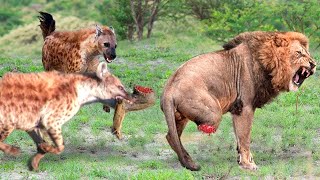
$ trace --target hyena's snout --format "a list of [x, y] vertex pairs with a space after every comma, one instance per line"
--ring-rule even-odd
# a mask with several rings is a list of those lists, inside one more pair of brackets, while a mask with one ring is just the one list
[[116, 58], [116, 52], [115, 48], [109, 48], [103, 52], [104, 57], [107, 62], [110, 63]]
[[110, 56], [112, 60], [116, 58], [116, 49], [115, 48], [111, 48], [110, 51]]
[[128, 93], [123, 86], [118, 86], [118, 89], [116, 94], [118, 94], [114, 97], [118, 100], [122, 100], [123, 99], [129, 102], [129, 103], [133, 103], [135, 101], [135, 97], [133, 96], [131, 95], [133, 94]]

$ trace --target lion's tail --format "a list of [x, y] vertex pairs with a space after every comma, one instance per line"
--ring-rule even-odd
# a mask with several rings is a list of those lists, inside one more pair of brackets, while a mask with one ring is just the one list
[[176, 147], [175, 150], [176, 150], [180, 160], [183, 160], [182, 154], [182, 150], [178, 134], [175, 119], [175, 114], [174, 116], [175, 110], [174, 103], [172, 98], [169, 94], [165, 92], [161, 98], [161, 108], [164, 113], [166, 121], [167, 121], [168, 128], [169, 130], [167, 135], [167, 139], [170, 145]]
[[55, 31], [55, 21], [52, 16], [51, 14], [44, 12], [39, 11], [40, 15], [41, 16], [38, 16], [40, 23], [40, 25], [39, 25], [42, 31], [42, 34], [44, 39], [53, 32]]

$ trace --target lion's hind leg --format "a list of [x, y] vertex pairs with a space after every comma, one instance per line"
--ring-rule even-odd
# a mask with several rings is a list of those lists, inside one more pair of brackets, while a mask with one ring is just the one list
[[166, 138], [168, 142], [171, 147], [176, 153], [178, 156], [179, 160], [182, 165], [188, 169], [193, 170], [198, 170], [201, 168], [200, 167], [194, 164], [191, 158], [188, 153], [187, 153], [183, 147], [181, 142], [180, 137], [185, 126], [188, 121], [185, 117], [178, 118], [178, 114], [179, 116], [180, 114], [175, 113], [175, 107], [174, 109], [173, 99], [164, 95], [161, 100], [161, 108], [164, 113], [167, 123], [169, 131], [168, 132], [166, 136]]
[[8, 126], [4, 127], [0, 127], [0, 150], [1, 150], [5, 153], [11, 155], [16, 156], [20, 154], [20, 149], [19, 147], [15, 147], [4, 143], [3, 142], [6, 138], [14, 129], [14, 127]]
[[[191, 99], [193, 100], [186, 103], [179, 104], [178, 109], [179, 112], [185, 117], [193, 121], [198, 125], [198, 129], [206, 133], [214, 133], [219, 126], [221, 119], [222, 115], [222, 111], [218, 102], [214, 100], [211, 96], [205, 93], [203, 93], [200, 97], [199, 99]], [[197, 170], [201, 168], [195, 164], [191, 158], [191, 157], [187, 152], [182, 145], [180, 140], [180, 142], [184, 158], [184, 162], [186, 162], [185, 167], [186, 165], [189, 170], [188, 166], [194, 167], [198, 168], [194, 170]], [[179, 132], [179, 128], [186, 125], [182, 121], [178, 121], [176, 120], [177, 125], [177, 129], [180, 137], [180, 136], [182, 132]]]
[[183, 160], [180, 160], [180, 162], [183, 161], [188, 162], [186, 163], [190, 166], [185, 166], [185, 164], [181, 164], [185, 167], [191, 170], [200, 170], [200, 166], [194, 163], [194, 162], [191, 157], [182, 144], [181, 140], [181, 136], [183, 131], [187, 124], [189, 120], [180, 113], [178, 112], [176, 112], [175, 115], [176, 126], [179, 139], [180, 146], [183, 154]]

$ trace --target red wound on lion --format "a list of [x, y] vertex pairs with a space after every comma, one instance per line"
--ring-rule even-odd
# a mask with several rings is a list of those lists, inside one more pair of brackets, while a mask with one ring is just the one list
[[141, 93], [148, 94], [153, 92], [154, 91], [150, 88], [137, 85], [134, 87], [135, 90]]
[[202, 124], [198, 126], [198, 130], [203, 131], [201, 132], [208, 133], [210, 136], [211, 133], [215, 133], [216, 131], [215, 127], [211, 125]]

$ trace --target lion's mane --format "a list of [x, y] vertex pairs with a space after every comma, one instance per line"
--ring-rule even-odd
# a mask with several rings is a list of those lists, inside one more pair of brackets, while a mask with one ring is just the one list
[[250, 50], [253, 60], [257, 60], [263, 69], [264, 75], [263, 81], [257, 80], [261, 88], [257, 88], [258, 92], [254, 103], [256, 107], [261, 107], [264, 103], [268, 102], [276, 96], [281, 91], [288, 90], [289, 82], [292, 77], [291, 72], [292, 72], [290, 58], [290, 53], [289, 46], [293, 40], [298, 40], [308, 51], [308, 41], [307, 37], [300, 33], [294, 32], [269, 32], [256, 31], [252, 32], [248, 32], [242, 33], [237, 36], [224, 45], [223, 47], [225, 50], [229, 50], [237, 46], [242, 43], [246, 43]]
[[292, 40], [298, 40], [308, 51], [308, 41], [307, 37], [300, 33], [292, 32], [268, 32], [257, 31], [251, 32], [242, 33], [237, 36], [224, 45], [224, 49], [228, 50], [233, 48], [242, 43], [246, 43], [251, 51], [253, 58], [259, 60], [262, 65], [266, 70], [272, 78], [272, 85], [275, 91], [279, 91], [283, 90], [288, 89], [288, 82], [291, 77], [291, 75], [287, 72], [291, 72], [290, 63], [290, 57], [289, 45]]

